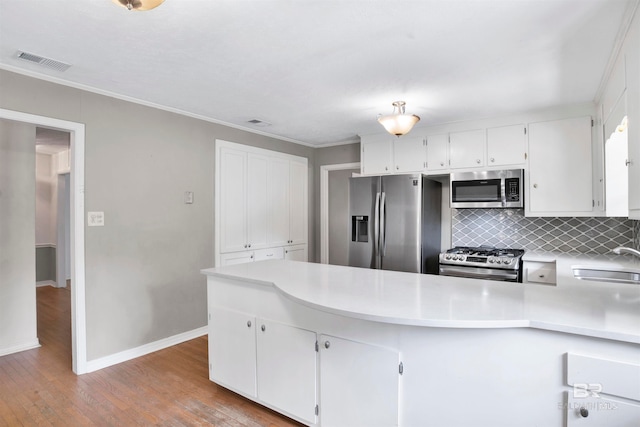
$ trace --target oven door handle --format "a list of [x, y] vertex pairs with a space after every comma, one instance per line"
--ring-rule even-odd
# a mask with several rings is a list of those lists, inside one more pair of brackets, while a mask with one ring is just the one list
[[506, 270], [472, 267], [466, 267], [446, 265], [440, 264], [440, 275], [460, 277], [483, 279], [508, 281], [517, 282], [518, 280], [518, 270]]

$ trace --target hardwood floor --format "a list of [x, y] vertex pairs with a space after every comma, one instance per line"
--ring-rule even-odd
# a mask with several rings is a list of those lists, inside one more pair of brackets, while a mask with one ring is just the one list
[[42, 347], [6, 356], [0, 357], [0, 426], [113, 426], [148, 425], [181, 426], [209, 425], [220, 426], [301, 426], [295, 422], [208, 381], [207, 338], [203, 337], [92, 373], [76, 376], [71, 370], [70, 293], [68, 289], [48, 287], [37, 288], [38, 312], [38, 334]]

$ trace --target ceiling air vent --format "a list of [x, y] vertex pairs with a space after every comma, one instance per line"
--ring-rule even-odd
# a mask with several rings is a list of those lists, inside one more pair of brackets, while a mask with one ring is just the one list
[[42, 66], [62, 72], [66, 70], [72, 65], [65, 63], [26, 52], [18, 51], [16, 56], [20, 59], [31, 62], [36, 63]]
[[258, 119], [251, 119], [246, 122], [255, 126], [262, 127], [272, 126], [270, 125], [272, 124]]

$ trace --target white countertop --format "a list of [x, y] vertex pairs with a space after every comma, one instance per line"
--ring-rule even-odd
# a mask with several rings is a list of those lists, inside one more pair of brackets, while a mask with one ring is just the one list
[[205, 275], [244, 280], [257, 284], [272, 285], [290, 299], [318, 310], [350, 317], [395, 324], [450, 328], [497, 328], [528, 327], [635, 343], [640, 343], [640, 286], [634, 285], [578, 281], [557, 286], [511, 283], [483, 280], [387, 271], [280, 260], [270, 260], [202, 270]]

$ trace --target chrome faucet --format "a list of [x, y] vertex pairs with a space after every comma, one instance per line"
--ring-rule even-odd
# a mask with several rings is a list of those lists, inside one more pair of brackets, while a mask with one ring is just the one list
[[611, 251], [618, 255], [623, 254], [629, 254], [633, 255], [637, 257], [640, 257], [640, 251], [637, 250], [632, 248], [626, 247], [616, 247]]

